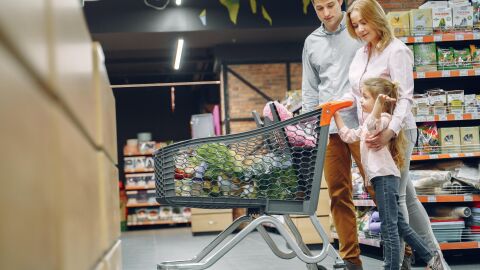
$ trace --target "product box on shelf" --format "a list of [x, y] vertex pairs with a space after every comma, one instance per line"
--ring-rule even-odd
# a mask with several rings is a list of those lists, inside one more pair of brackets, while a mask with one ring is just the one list
[[470, 50], [472, 61], [472, 66], [476, 68], [480, 68], [480, 48], [478, 45], [472, 44], [470, 46]]
[[411, 35], [418, 36], [430, 35], [433, 31], [432, 17], [432, 13], [431, 9], [414, 9], [410, 10], [410, 27]]
[[437, 57], [438, 61], [437, 62], [438, 70], [446, 70], [455, 69], [455, 61], [454, 52], [452, 48], [445, 48], [437, 47]]
[[430, 115], [430, 109], [428, 95], [424, 94], [414, 94], [413, 96], [414, 100], [413, 107], [413, 114], [417, 116], [426, 116]]
[[452, 9], [450, 8], [432, 8], [432, 20], [433, 30], [436, 32], [442, 32], [447, 31], [452, 29], [453, 25], [452, 13]]
[[480, 141], [479, 137], [480, 127], [478, 126], [472, 126], [470, 127], [460, 127], [460, 136], [462, 148], [462, 151], [469, 151], [471, 152], [476, 151], [480, 151]]
[[461, 240], [462, 232], [465, 227], [465, 223], [463, 219], [453, 219], [451, 220], [431, 220], [431, 224], [433, 232], [438, 242], [460, 242]]
[[460, 131], [459, 127], [452, 127], [450, 128], [441, 128], [439, 129], [440, 141], [441, 151], [444, 153], [458, 153], [461, 151], [460, 146]]
[[452, 91], [447, 91], [447, 101], [450, 111], [450, 113], [455, 114], [463, 114], [464, 94], [464, 90], [450, 90]]
[[472, 67], [472, 59], [470, 51], [470, 48], [465, 48], [461, 49], [454, 49], [454, 51], [455, 65], [457, 69], [471, 69]]
[[396, 37], [400, 37], [409, 36], [410, 34], [410, 15], [408, 11], [396, 11], [394, 12], [389, 12], [387, 15], [387, 19], [393, 30]]
[[132, 187], [151, 187], [151, 188], [155, 187], [155, 181], [154, 174], [152, 173], [146, 173], [144, 174], [129, 174], [125, 175], [126, 181], [126, 186], [127, 188]]
[[421, 9], [425, 9], [442, 8], [448, 8], [449, 6], [447, 1], [427, 1], [418, 8]]
[[447, 106], [446, 108], [447, 101], [446, 92], [442, 89], [433, 89], [427, 92], [427, 93], [429, 97], [429, 101], [431, 106], [433, 106], [433, 114], [436, 115], [446, 115], [447, 113]]
[[167, 219], [171, 219], [171, 218], [173, 214], [173, 210], [171, 206], [162, 206], [161, 208], [160, 206], [160, 211], [159, 215], [160, 219], [164, 219], [163, 220]]
[[453, 27], [456, 29], [460, 29], [471, 30], [473, 27], [473, 7], [471, 6], [453, 6], [452, 11], [453, 23]]
[[415, 70], [420, 72], [427, 71], [436, 71], [437, 69], [436, 47], [436, 43], [417, 43], [413, 45], [414, 49], [414, 58]]
[[478, 30], [480, 30], [480, 0], [471, 0], [473, 8], [473, 20], [474, 28]]

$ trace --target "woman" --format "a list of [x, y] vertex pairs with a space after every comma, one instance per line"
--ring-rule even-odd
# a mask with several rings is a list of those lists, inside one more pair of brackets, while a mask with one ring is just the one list
[[[408, 174], [410, 159], [417, 135], [416, 123], [410, 108], [413, 102], [413, 91], [414, 87], [413, 74], [413, 55], [409, 48], [399, 39], [395, 38], [380, 4], [374, 0], [357, 0], [352, 3], [347, 12], [347, 29], [351, 36], [366, 43], [363, 47], [358, 50], [351, 64], [349, 72], [349, 80], [352, 87], [350, 98], [354, 98], [357, 103], [357, 113], [361, 124], [367, 116], [361, 111], [359, 102], [362, 95], [360, 85], [366, 79], [374, 77], [383, 77], [399, 83], [399, 98], [388, 128], [377, 136], [366, 140], [368, 147], [375, 149], [380, 149], [384, 146], [403, 128], [408, 141], [408, 146], [405, 153], [407, 165], [402, 168], [399, 190], [399, 207], [406, 220], [411, 226], [427, 243], [432, 250], [442, 254], [439, 246], [432, 231], [428, 215], [416, 196], [415, 190]], [[442, 261], [445, 269], [450, 269], [444, 260], [442, 255]]]

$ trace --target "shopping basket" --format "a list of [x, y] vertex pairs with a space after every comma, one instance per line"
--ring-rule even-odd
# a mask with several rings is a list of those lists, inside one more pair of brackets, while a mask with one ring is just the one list
[[[190, 260], [159, 263], [158, 269], [204, 269], [211, 266], [253, 230], [258, 230], [276, 256], [285, 259], [298, 258], [306, 263], [309, 269], [326, 269], [316, 264], [328, 256], [333, 257], [335, 261], [334, 268], [345, 268], [344, 263], [329, 242], [329, 238], [321, 226], [315, 214], [317, 206], [326, 147], [328, 139], [330, 121], [335, 111], [352, 105], [350, 101], [324, 103], [317, 110], [283, 121], [274, 122], [269, 125], [247, 132], [223, 136], [188, 140], [170, 145], [154, 152], [157, 201], [162, 205], [183, 206], [197, 208], [249, 208], [248, 214], [237, 219], [199, 254]], [[304, 243], [297, 229], [288, 215], [309, 215], [311, 221], [324, 243], [319, 255], [312, 255]], [[291, 250], [287, 252], [280, 250], [263, 227], [264, 223], [273, 224], [279, 233], [286, 241]], [[244, 222], [250, 223], [224, 245], [220, 246], [225, 239]], [[285, 215], [285, 224], [271, 215]], [[217, 252], [211, 252], [218, 247]]]

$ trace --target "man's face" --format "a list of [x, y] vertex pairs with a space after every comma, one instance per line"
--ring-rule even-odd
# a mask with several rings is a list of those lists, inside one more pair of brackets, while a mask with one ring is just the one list
[[342, 14], [341, 7], [343, 0], [313, 0], [313, 4], [318, 17], [323, 23], [325, 27], [328, 31], [332, 32], [336, 30], [342, 18]]

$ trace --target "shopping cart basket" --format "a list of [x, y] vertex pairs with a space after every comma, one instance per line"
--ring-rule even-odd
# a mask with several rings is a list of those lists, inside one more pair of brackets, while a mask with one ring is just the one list
[[[325, 103], [318, 109], [284, 121], [278, 122], [247, 132], [217, 137], [194, 139], [173, 144], [158, 150], [154, 153], [157, 200], [161, 205], [184, 206], [198, 208], [248, 208], [248, 214], [237, 219], [194, 258], [183, 261], [162, 262], [158, 265], [157, 269], [206, 269], [215, 263], [252, 231], [256, 229], [265, 240], [276, 256], [285, 259], [298, 258], [307, 264], [309, 269], [326, 269], [317, 264], [328, 256], [335, 258], [334, 268], [345, 268], [344, 263], [330, 243], [328, 235], [324, 231], [315, 214], [317, 206], [330, 121], [336, 110], [352, 105], [350, 101]], [[314, 227], [323, 241], [322, 249], [318, 255], [313, 255], [304, 243], [296, 227], [289, 216], [293, 214], [298, 215], [308, 215]], [[265, 223], [273, 225], [291, 249], [287, 252], [280, 250], [263, 227]], [[249, 223], [231, 239], [220, 246], [229, 235], [243, 223]], [[271, 215], [282, 215], [286, 217], [285, 224]]]

